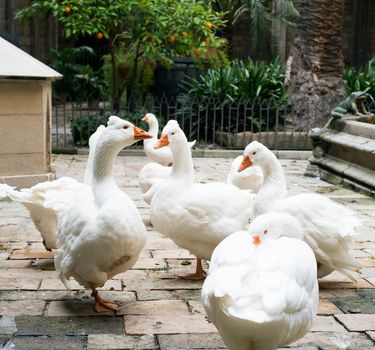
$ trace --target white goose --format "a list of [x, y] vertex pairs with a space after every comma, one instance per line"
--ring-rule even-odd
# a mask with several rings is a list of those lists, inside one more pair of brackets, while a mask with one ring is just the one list
[[263, 180], [263, 175], [261, 169], [258, 167], [250, 167], [241, 172], [238, 172], [238, 169], [242, 161], [243, 156], [237, 156], [233, 161], [229, 172], [227, 178], [227, 183], [235, 186], [241, 189], [246, 190], [250, 190], [254, 193], [258, 192], [262, 184]]
[[[159, 127], [158, 121], [155, 115], [151, 113], [147, 113], [142, 119], [144, 121], [150, 126], [148, 131], [153, 137], [150, 139], [144, 140], [144, 150], [147, 156], [153, 161], [165, 166], [170, 166], [173, 162], [173, 157], [171, 149], [167, 147], [160, 149], [155, 149], [154, 146], [158, 141], [158, 137]], [[195, 145], [196, 141], [189, 142], [191, 149]]]
[[106, 281], [118, 273], [127, 271], [137, 260], [140, 252], [146, 241], [146, 230], [139, 213], [134, 203], [115, 183], [112, 174], [112, 168], [115, 157], [122, 148], [130, 145], [139, 140], [151, 138], [150, 134], [119, 118], [112, 116], [108, 125], [101, 133], [97, 141], [93, 163], [92, 186], [82, 184], [72, 179], [62, 178], [50, 183], [56, 185], [56, 191], [42, 191], [38, 193], [40, 200], [44, 207], [52, 211], [57, 219], [58, 225], [57, 251], [55, 257], [55, 265], [63, 282], [67, 285], [69, 277], [73, 277], [87, 289], [91, 289], [96, 301], [95, 310], [100, 312], [104, 309], [117, 310], [117, 304], [103, 300], [97, 293], [96, 288], [103, 286]]
[[161, 165], [158, 163], [152, 162], [147, 164], [143, 167], [139, 173], [138, 177], [141, 190], [143, 194], [143, 198], [146, 203], [150, 204], [154, 194], [160, 185], [164, 180], [170, 176], [172, 168]]
[[264, 182], [255, 200], [253, 217], [269, 211], [277, 211], [287, 213], [295, 217], [304, 229], [304, 240], [312, 248], [318, 262], [318, 278], [324, 277], [336, 269], [354, 280], [353, 272], [358, 270], [358, 264], [350, 254], [350, 244], [356, 234], [355, 229], [360, 223], [354, 212], [324, 196], [312, 193], [304, 193], [285, 198], [286, 194], [286, 187], [285, 176], [281, 166], [275, 155], [266, 147], [257, 141], [253, 141], [244, 150], [243, 161], [240, 166], [239, 172], [253, 165], [261, 166], [264, 178]]
[[252, 221], [248, 230], [234, 233], [223, 240], [213, 252], [208, 275], [202, 287], [203, 304], [209, 319], [213, 322], [230, 350], [275, 350], [279, 347], [284, 347], [305, 335], [311, 328], [318, 304], [318, 290], [316, 261], [313, 252], [303, 240], [303, 229], [297, 221], [289, 215], [272, 212], [258, 217]]
[[190, 251], [197, 257], [197, 264], [196, 273], [187, 277], [193, 279], [202, 279], [204, 275], [200, 259], [210, 260], [212, 252], [219, 242], [234, 231], [243, 229], [247, 227], [254, 199], [254, 195], [230, 185], [224, 183], [194, 184], [194, 173], [192, 157], [186, 137], [176, 121], [170, 120], [165, 127], [161, 138], [154, 148], [159, 148], [169, 145], [172, 150], [174, 159], [171, 175], [160, 185], [151, 202], [150, 216], [152, 224], [156, 230], [172, 239], [179, 246]]

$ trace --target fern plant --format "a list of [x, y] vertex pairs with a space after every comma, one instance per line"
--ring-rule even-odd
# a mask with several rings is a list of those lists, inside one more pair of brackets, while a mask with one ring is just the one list
[[346, 89], [348, 94], [355, 91], [365, 91], [370, 94], [375, 99], [375, 56], [370, 59], [368, 63], [362, 67], [358, 69], [354, 68], [344, 68], [343, 78]]
[[191, 136], [198, 139], [205, 137], [205, 142], [214, 140], [214, 134], [208, 135], [206, 130], [212, 130], [230, 132], [237, 132], [250, 130], [256, 132], [266, 129], [272, 129], [275, 124], [277, 110], [287, 101], [287, 91], [283, 83], [285, 69], [278, 59], [270, 63], [256, 62], [249, 60], [243, 61], [237, 60], [225, 68], [209, 69], [197, 79], [189, 78], [183, 82], [181, 86], [184, 91], [178, 98], [181, 107], [175, 116], [183, 121], [188, 119], [183, 117], [193, 113], [192, 129]]

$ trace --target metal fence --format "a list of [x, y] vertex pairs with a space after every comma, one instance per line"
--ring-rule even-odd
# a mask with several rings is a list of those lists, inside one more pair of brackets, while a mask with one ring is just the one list
[[[113, 113], [110, 103], [101, 102], [97, 103], [70, 103], [54, 105], [53, 110], [52, 145], [54, 151], [68, 151], [87, 146], [89, 137], [100, 124], [106, 124], [108, 116], [115, 114], [147, 129], [147, 125], [142, 125], [141, 119], [147, 113], [154, 113], [159, 120], [160, 131], [169, 119], [176, 119], [184, 131], [189, 140], [197, 140], [197, 148], [205, 148], [242, 149], [253, 140], [258, 140], [272, 149], [292, 149], [307, 150], [312, 148], [308, 133], [311, 128], [319, 126], [328, 120], [329, 107], [318, 103], [307, 107], [310, 109], [310, 118], [306, 122], [293, 107], [270, 100], [266, 102], [255, 101], [218, 101], [212, 98], [203, 102], [163, 97], [157, 98], [150, 96], [142, 96], [128, 99], [128, 101], [118, 113]], [[326, 119], [322, 121], [322, 115], [327, 115]]]

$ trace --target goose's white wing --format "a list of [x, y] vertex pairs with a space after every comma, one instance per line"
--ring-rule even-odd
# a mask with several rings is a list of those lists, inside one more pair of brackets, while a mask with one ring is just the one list
[[140, 186], [142, 193], [146, 193], [155, 185], [155, 189], [159, 185], [161, 181], [165, 180], [170, 175], [171, 171], [171, 167], [162, 166], [161, 164], [152, 162], [145, 165], [141, 170], [138, 177]]
[[168, 147], [163, 147], [158, 149], [154, 149], [154, 145], [158, 142], [158, 138], [151, 138], [153, 139], [148, 139], [144, 140], [144, 150], [147, 156], [153, 161], [158, 163], [162, 165], [166, 165], [172, 163], [173, 161], [173, 157], [171, 149]]
[[0, 197], [7, 198], [20, 203], [26, 207], [35, 226], [41, 234], [43, 238], [43, 241], [47, 249], [56, 249], [57, 233], [57, 215], [55, 210], [47, 205], [46, 204], [47, 198], [54, 198], [57, 200], [64, 197], [63, 193], [69, 193], [77, 188], [80, 184], [74, 179], [66, 177], [63, 177], [56, 180], [43, 182], [36, 185], [30, 188], [21, 189], [20, 191], [15, 190], [14, 188], [4, 184], [0, 184]]
[[337, 270], [353, 278], [353, 273], [349, 270], [355, 270], [360, 266], [350, 254], [350, 246], [356, 233], [355, 229], [360, 223], [354, 212], [335, 202], [321, 195], [309, 193], [304, 193], [294, 196], [285, 198], [274, 203], [271, 209], [290, 214], [296, 218], [304, 229], [305, 235], [304, 239], [314, 251], [316, 258], [325, 268], [325, 273], [319, 271], [318, 276], [322, 277], [333, 270]]
[[238, 170], [243, 158], [242, 156], [237, 156], [233, 161], [229, 172], [227, 178], [227, 183], [235, 186], [241, 189], [246, 190], [250, 190], [255, 193], [258, 192], [263, 182], [263, 175], [260, 167], [256, 166], [249, 167], [239, 173]]
[[[310, 328], [317, 309], [318, 297], [318, 287], [316, 277], [316, 261], [310, 248], [302, 241], [284, 237], [254, 249], [249, 236], [246, 232], [239, 232], [226, 238], [213, 253], [209, 274], [202, 288], [202, 299], [209, 318], [217, 327], [230, 349], [275, 349], [280, 346], [284, 346], [303, 336]], [[247, 253], [244, 247], [248, 247]]]

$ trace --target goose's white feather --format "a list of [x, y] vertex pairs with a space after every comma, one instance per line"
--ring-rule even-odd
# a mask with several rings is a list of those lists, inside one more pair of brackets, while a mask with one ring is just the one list
[[164, 180], [170, 175], [171, 171], [171, 167], [167, 167], [157, 163], [152, 162], [145, 165], [141, 170], [138, 177], [141, 190], [144, 195], [142, 196], [147, 204], [150, 204], [153, 196], [157, 189]]
[[[217, 247], [213, 253], [210, 265], [209, 275], [206, 279], [202, 288], [202, 298], [205, 309], [210, 320], [215, 324], [229, 349], [242, 350], [273, 350], [287, 345], [303, 336], [312, 326], [313, 318], [317, 311], [318, 299], [318, 286], [316, 276], [316, 262], [313, 253], [306, 243], [299, 239], [282, 236], [289, 233], [287, 227], [281, 227], [280, 232], [281, 236], [275, 239], [263, 237], [258, 247], [253, 244], [251, 235], [245, 231], [236, 232], [224, 239]], [[278, 215], [277, 220], [271, 215], [256, 218], [249, 229], [262, 219], [266, 229], [268, 222], [276, 221], [279, 228], [283, 225], [282, 216]], [[303, 231], [297, 222], [298, 230]], [[273, 229], [268, 227], [269, 235]]]
[[285, 175], [279, 162], [273, 153], [261, 143], [254, 141], [247, 146], [244, 152], [250, 159], [253, 165], [261, 166], [264, 178], [264, 182], [257, 196], [254, 206], [253, 217], [271, 210], [290, 214], [296, 218], [304, 229], [304, 239], [314, 251], [317, 260], [320, 264], [317, 277], [321, 278], [335, 270], [342, 272], [351, 278], [355, 278], [353, 272], [357, 270], [359, 266], [350, 253], [350, 248], [353, 237], [357, 234], [355, 230], [360, 223], [354, 212], [324, 196], [312, 193], [305, 193], [286, 197], [286, 188]]
[[248, 191], [242, 191], [234, 186], [224, 183], [194, 184], [194, 172], [191, 154], [186, 138], [176, 121], [170, 120], [163, 130], [163, 134], [168, 135], [169, 144], [173, 152], [174, 160], [171, 175], [160, 185], [151, 202], [150, 217], [154, 228], [158, 231], [174, 240], [177, 245], [188, 250], [197, 257], [209, 260], [214, 249], [220, 241], [233, 232], [247, 227], [254, 198]]
[[250, 167], [241, 172], [238, 172], [238, 169], [241, 163], [243, 158], [242, 156], [238, 156], [232, 161], [231, 168], [228, 174], [227, 179], [227, 183], [235, 186], [241, 189], [246, 190], [250, 190], [254, 193], [258, 192], [261, 186], [263, 181], [263, 177], [261, 169], [258, 167]]

